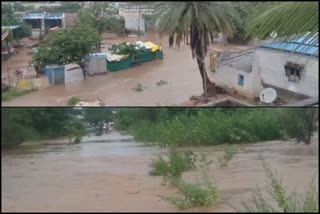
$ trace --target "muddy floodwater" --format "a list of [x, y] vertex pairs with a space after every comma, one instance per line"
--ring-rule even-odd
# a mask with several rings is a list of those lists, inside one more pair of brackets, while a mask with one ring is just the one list
[[[106, 34], [102, 42], [102, 48], [101, 52], [106, 52], [111, 45], [123, 42], [143, 41], [144, 42], [151, 41], [162, 46], [164, 54], [164, 60], [156, 60], [140, 64], [134, 67], [116, 72], [109, 72], [108, 74], [90, 77], [83, 81], [71, 84], [53, 86], [48, 88], [39, 90], [23, 96], [14, 98], [13, 100], [1, 102], [3, 106], [63, 106], [67, 105], [67, 101], [73, 96], [91, 102], [100, 99], [104, 105], [109, 106], [164, 106], [179, 105], [189, 100], [192, 95], [202, 95], [202, 82], [196, 61], [192, 59], [192, 55], [189, 46], [183, 44], [179, 47], [169, 48], [167, 38], [160, 38], [155, 34], [149, 34], [145, 36], [135, 37], [125, 37], [119, 38]], [[27, 66], [33, 57], [28, 54], [29, 49], [23, 49], [19, 54], [13, 56], [2, 64], [2, 75], [6, 75], [7, 67], [23, 66]], [[241, 50], [249, 48], [245, 46], [228, 46], [227, 48], [231, 50]], [[137, 84], [141, 84], [144, 90], [140, 92], [134, 90]], [[161, 80], [168, 83], [160, 86], [156, 84]], [[209, 57], [207, 60], [207, 66], [209, 66]], [[209, 72], [209, 78], [212, 73]]]
[[[86, 137], [83, 143], [76, 145], [67, 145], [59, 141], [44, 145], [24, 145], [12, 150], [2, 151], [2, 211], [103, 211], [179, 211], [168, 202], [161, 200], [160, 196], [174, 196], [178, 194], [174, 187], [161, 184], [162, 178], [149, 176], [149, 165], [153, 159], [157, 158], [159, 154], [165, 154], [167, 150], [152, 146], [146, 146], [136, 142], [129, 136], [125, 136], [115, 133], [98, 137]], [[257, 184], [261, 187], [265, 187], [265, 177], [263, 169], [258, 157], [259, 152], [277, 173], [282, 176], [284, 185], [289, 189], [297, 188], [299, 192], [316, 176], [316, 184], [318, 180], [318, 139], [314, 139], [311, 145], [298, 144], [292, 141], [276, 141], [250, 145], [242, 145], [240, 151], [225, 169], [213, 164], [208, 171], [210, 178], [215, 182], [219, 189], [220, 201], [214, 206], [203, 208], [192, 208], [185, 211], [234, 211], [228, 204], [238, 207], [241, 201], [247, 199]], [[183, 148], [183, 150], [192, 150], [196, 152], [204, 152], [210, 159], [214, 159], [221, 154], [221, 146], [211, 147]], [[186, 180], [193, 180], [197, 172], [188, 172], [183, 175]]]

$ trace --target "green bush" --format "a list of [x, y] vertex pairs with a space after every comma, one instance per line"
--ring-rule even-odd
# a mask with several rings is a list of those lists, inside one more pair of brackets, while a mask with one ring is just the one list
[[14, 88], [10, 88], [10, 89], [2, 93], [2, 101], [8, 101], [20, 96], [22, 96], [29, 93], [33, 91], [35, 91], [35, 89], [31, 90], [23, 90]]
[[81, 99], [77, 97], [73, 97], [75, 96], [71, 97], [72, 98], [68, 99], [68, 103], [66, 103], [70, 106], [75, 106], [79, 101], [80, 103]]
[[206, 179], [204, 182], [192, 184], [193, 183], [187, 183], [181, 180], [177, 180], [176, 183], [177, 188], [181, 191], [184, 196], [183, 198], [167, 197], [161, 197], [164, 199], [171, 202], [172, 203], [180, 209], [184, 209], [196, 206], [209, 206], [217, 202], [218, 198], [218, 193], [217, 188], [213, 183]]
[[183, 155], [177, 152], [176, 149], [171, 148], [168, 155], [167, 160], [166, 160], [161, 157], [157, 160], [154, 160], [151, 165], [151, 170], [149, 174], [155, 176], [163, 176], [166, 180], [170, 180], [172, 178], [180, 178], [183, 172], [188, 171], [195, 168], [195, 155], [191, 152], [187, 152], [183, 154]]
[[156, 143], [162, 146], [210, 145], [228, 144], [254, 143], [258, 141], [266, 141], [286, 139], [300, 132], [292, 130], [300, 130], [299, 127], [309, 127], [303, 124], [298, 114], [291, 114], [289, 109], [239, 109], [234, 108], [224, 109], [223, 108], [186, 110], [181, 108], [175, 109], [164, 109], [151, 112], [152, 117], [148, 115], [149, 109], [132, 109], [128, 114], [117, 119], [117, 126], [127, 131], [135, 137], [138, 141], [149, 143]]

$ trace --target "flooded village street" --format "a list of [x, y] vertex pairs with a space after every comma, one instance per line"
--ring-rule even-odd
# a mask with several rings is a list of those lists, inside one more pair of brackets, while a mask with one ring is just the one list
[[[166, 38], [163, 46], [164, 52], [164, 60], [158, 60], [145, 63], [132, 68], [117, 72], [109, 72], [109, 74], [90, 77], [83, 81], [73, 84], [52, 86], [14, 99], [10, 101], [3, 101], [2, 106], [61, 106], [66, 105], [69, 98], [75, 96], [88, 101], [94, 101], [98, 98], [107, 106], [153, 106], [178, 105], [184, 102], [194, 95], [198, 95], [202, 93], [201, 78], [196, 61], [192, 59], [190, 47], [185, 45], [178, 48], [169, 49]], [[103, 46], [107, 47], [107, 45], [125, 41], [151, 41], [161, 45], [161, 40], [154, 35], [148, 35], [140, 38], [134, 37], [132, 38], [128, 37], [117, 39], [103, 39]], [[142, 84], [145, 89], [141, 92], [137, 92], [132, 89], [138, 84]], [[168, 82], [168, 84], [161, 86], [156, 85], [161, 80]], [[2, 73], [7, 69], [2, 67]], [[12, 58], [19, 57], [14, 55]], [[101, 50], [106, 52], [106, 49]], [[4, 63], [10, 63], [10, 61]]]
[[[117, 132], [98, 137], [85, 137], [83, 143], [76, 145], [68, 145], [61, 141], [51, 142], [45, 145], [22, 144], [16, 149], [2, 151], [2, 211], [21, 211], [28, 212], [47, 211], [72, 211], [76, 212], [85, 211], [179, 211], [173, 205], [163, 200], [158, 196], [172, 196], [177, 195], [177, 190], [169, 185], [161, 185], [161, 178], [148, 175], [150, 162], [161, 154], [165, 154], [167, 150], [141, 144], [134, 141], [131, 136], [121, 135]], [[234, 211], [228, 204], [239, 207], [241, 201], [249, 197], [257, 184], [264, 188], [266, 178], [257, 154], [260, 153], [270, 165], [283, 179], [284, 186], [291, 190], [296, 187], [298, 191], [307, 186], [315, 175], [318, 184], [319, 155], [318, 150], [318, 139], [313, 139], [312, 145], [298, 144], [292, 141], [275, 141], [241, 146], [241, 151], [230, 163], [229, 167], [221, 168], [213, 164], [207, 175], [218, 185], [220, 199], [217, 205], [204, 208], [193, 208], [184, 211]], [[186, 148], [196, 152], [203, 152], [211, 159], [215, 159], [220, 152], [220, 146]], [[188, 172], [183, 175], [188, 179], [192, 179], [193, 172]]]

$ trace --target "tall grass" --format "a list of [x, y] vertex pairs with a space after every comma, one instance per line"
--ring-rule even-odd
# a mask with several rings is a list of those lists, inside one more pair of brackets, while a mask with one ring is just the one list
[[268, 183], [266, 190], [267, 194], [263, 194], [262, 190], [258, 187], [256, 189], [253, 194], [251, 203], [245, 202], [241, 202], [245, 210], [238, 210], [241, 212], [304, 212], [319, 212], [319, 197], [313, 180], [307, 188], [305, 188], [305, 195], [300, 195], [295, 191], [290, 193], [283, 185], [281, 180], [265, 161], [264, 161], [262, 157], [260, 156], [264, 168]]

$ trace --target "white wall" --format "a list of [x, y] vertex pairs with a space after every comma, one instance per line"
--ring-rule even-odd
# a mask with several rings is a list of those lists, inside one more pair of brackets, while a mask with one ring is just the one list
[[[120, 8], [119, 11], [119, 15], [124, 17], [125, 21], [125, 28], [138, 30], [139, 26], [141, 31], [146, 32], [145, 25], [145, 19], [143, 18], [143, 14], [152, 14], [152, 10], [150, 9], [141, 9], [139, 12], [139, 9], [131, 8], [130, 9], [124, 8]], [[139, 14], [140, 12], [140, 16]]]
[[[300, 55], [262, 48], [258, 48], [256, 52], [254, 63], [254, 66], [256, 70], [261, 76], [265, 84], [272, 85], [290, 91], [289, 87], [295, 86], [296, 90], [295, 92], [301, 94], [312, 97], [319, 96], [318, 89], [319, 91], [319, 75], [318, 58], [313, 57], [308, 59], [305, 55]], [[305, 65], [305, 69], [301, 75], [301, 79], [298, 83], [290, 82], [288, 81], [288, 77], [286, 76], [284, 67], [287, 62], [291, 62]]]
[[[213, 81], [218, 85], [222, 87], [231, 92], [236, 90], [237, 94], [239, 94], [250, 98], [254, 98], [256, 95], [256, 86], [255, 84], [260, 81], [259, 80], [255, 74], [256, 73], [251, 72], [247, 72], [231, 67], [223, 65], [218, 68], [218, 69], [213, 75]], [[239, 75], [243, 75], [244, 77], [244, 85], [242, 86], [238, 84], [239, 76]]]

